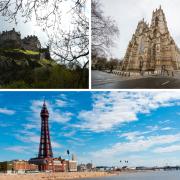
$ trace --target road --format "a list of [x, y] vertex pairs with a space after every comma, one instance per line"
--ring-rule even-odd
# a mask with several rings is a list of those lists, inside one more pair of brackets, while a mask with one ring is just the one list
[[172, 77], [144, 77], [137, 79], [129, 80], [125, 80], [120, 76], [104, 72], [98, 71], [94, 71], [93, 69], [92, 74], [92, 89], [179, 89], [180, 87], [180, 79], [176, 79]]

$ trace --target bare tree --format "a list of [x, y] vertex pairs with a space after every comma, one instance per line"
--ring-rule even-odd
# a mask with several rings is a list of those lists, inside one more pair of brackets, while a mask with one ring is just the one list
[[114, 46], [114, 38], [119, 36], [119, 32], [118, 28], [114, 20], [113, 21], [111, 17], [106, 17], [104, 16], [104, 12], [102, 11], [102, 7], [98, 0], [92, 0], [92, 16], [91, 20], [92, 28], [92, 56], [97, 56], [98, 53], [101, 56], [103, 56], [109, 52], [110, 48], [110, 47]]
[[110, 70], [111, 73], [114, 69], [116, 69], [119, 63], [120, 62], [116, 59], [112, 59], [112, 58], [106, 63], [106, 67]]
[[[89, 48], [88, 50], [89, 42], [89, 23], [88, 16], [87, 7], [88, 0], [2, 0], [0, 3], [0, 14], [5, 17], [7, 21], [12, 22], [18, 23], [18, 16], [23, 17], [25, 22], [27, 22], [35, 18], [38, 25], [41, 26], [43, 31], [46, 32], [49, 38], [49, 42], [51, 49], [51, 51], [56, 58], [57, 59], [62, 62], [70, 62], [79, 63], [83, 64], [83, 68], [87, 66], [88, 62]], [[69, 30], [65, 30], [61, 22], [62, 14], [62, 10], [63, 3], [69, 3], [70, 5], [69, 9], [66, 13], [71, 15], [71, 19], [70, 26]]]

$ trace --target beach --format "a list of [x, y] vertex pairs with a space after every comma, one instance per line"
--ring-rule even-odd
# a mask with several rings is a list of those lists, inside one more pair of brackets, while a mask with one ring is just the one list
[[46, 173], [22, 174], [0, 174], [0, 180], [69, 180], [73, 179], [88, 178], [93, 178], [100, 177], [111, 176], [113, 175], [107, 172], [67, 172], [61, 173]]

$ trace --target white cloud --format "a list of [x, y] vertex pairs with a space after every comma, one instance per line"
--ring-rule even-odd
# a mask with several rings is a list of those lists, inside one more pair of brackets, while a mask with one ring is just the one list
[[163, 120], [159, 121], [159, 124], [167, 124], [171, 123], [171, 120], [167, 119], [169, 120]]
[[96, 132], [107, 131], [111, 130], [116, 127], [126, 123], [138, 120], [138, 114], [149, 114], [152, 110], [156, 110], [160, 107], [166, 107], [176, 105], [180, 98], [180, 92], [159, 92], [121, 92], [114, 92], [94, 93], [92, 99], [93, 101], [91, 110], [84, 110], [79, 113], [78, 118], [80, 119], [80, 123], [73, 126], [78, 128], [85, 129]]
[[24, 130], [23, 131], [19, 131], [17, 135], [14, 136], [19, 140], [23, 142], [30, 143], [39, 143], [40, 141], [40, 135], [37, 135], [33, 132], [28, 131]]
[[156, 125], [154, 126], [149, 126], [145, 127], [147, 128], [151, 131], [155, 131], [160, 130], [160, 127]]
[[143, 135], [149, 132], [145, 132], [135, 131], [133, 132], [124, 133], [118, 136], [123, 137], [124, 137], [128, 140], [132, 140], [131, 141], [135, 139], [142, 139], [145, 137], [141, 135]]
[[59, 107], [63, 107], [67, 106], [68, 103], [64, 100], [58, 99], [57, 98], [56, 103]]
[[76, 131], [69, 131], [71, 132], [62, 133], [63, 136], [66, 137], [71, 137], [75, 135]]
[[[18, 132], [18, 135], [14, 136], [17, 137], [15, 138], [23, 142], [32, 144], [33, 143], [39, 144], [40, 142], [40, 134], [37, 135], [36, 133], [25, 130], [23, 130], [21, 131]], [[51, 139], [51, 144], [53, 148], [60, 148], [61, 146], [61, 144], [57, 143], [59, 142], [53, 141]]]
[[0, 108], [0, 114], [10, 115], [14, 115], [16, 113], [14, 112], [16, 111], [5, 108]]
[[166, 131], [174, 129], [175, 128], [169, 127], [164, 127], [156, 125], [154, 126], [149, 126], [145, 127], [147, 128], [151, 131], [149, 132], [158, 131]]
[[[71, 120], [71, 119], [73, 115], [71, 112], [63, 112], [58, 109], [56, 104], [52, 104], [48, 102], [46, 102], [49, 113], [49, 122], [65, 123]], [[32, 112], [33, 116], [32, 116], [27, 119], [30, 121], [26, 124], [24, 124], [24, 127], [27, 129], [40, 128], [40, 119], [41, 121], [40, 114], [42, 108], [43, 102], [44, 101], [39, 100], [35, 100], [31, 102], [33, 103], [32, 104], [30, 108]]]
[[52, 148], [61, 148], [61, 145], [58, 143], [54, 141], [51, 141]]
[[169, 127], [163, 127], [165, 128], [161, 128], [161, 130], [166, 131], [174, 129], [175, 128]]
[[[165, 158], [160, 156], [159, 155], [160, 152], [167, 152], [178, 150], [179, 146], [174, 145], [180, 143], [180, 133], [176, 134], [162, 135], [156, 136], [142, 137], [141, 135], [133, 138], [126, 142], [118, 142], [111, 146], [112, 147], [107, 147], [100, 150], [94, 151], [89, 153], [89, 157], [95, 161], [100, 165], [101, 163], [101, 165], [105, 163], [111, 164], [118, 163], [118, 161], [123, 159], [127, 159], [129, 160], [131, 164], [138, 165], [144, 165], [146, 164], [151, 165], [149, 164], [157, 165], [161, 164], [162, 166], [162, 162], [161, 158]], [[167, 157], [167, 162], [174, 162], [171, 160], [175, 157], [172, 154], [171, 157]], [[141, 134], [136, 132], [133, 134]], [[131, 157], [134, 156], [138, 156], [134, 158]]]
[[13, 146], [5, 148], [5, 150], [12, 151], [18, 153], [27, 153], [27, 150], [29, 150], [29, 147], [23, 146]]
[[173, 146], [163, 147], [162, 147], [154, 149], [154, 151], [152, 152], [159, 153], [170, 153], [180, 151], [180, 145], [171, 145]]

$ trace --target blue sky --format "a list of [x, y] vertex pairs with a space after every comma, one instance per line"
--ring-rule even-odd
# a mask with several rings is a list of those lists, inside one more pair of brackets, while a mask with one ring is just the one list
[[[61, 156], [67, 159], [66, 150], [69, 149], [71, 153], [76, 154], [79, 163], [92, 161], [95, 165], [125, 165], [123, 160], [129, 160], [129, 166], [148, 165], [146, 166], [161, 165], [180, 165], [180, 124], [179, 120], [180, 116], [180, 92], [177, 91], [137, 92], [62, 92], [0, 92], [0, 161], [16, 159], [28, 159], [35, 156], [38, 152], [40, 128], [40, 112], [44, 97], [45, 97], [50, 114], [49, 120], [51, 133], [51, 139], [53, 148], [54, 156]], [[120, 164], [120, 159], [123, 162]]]

